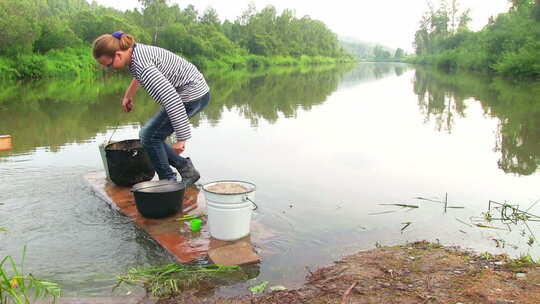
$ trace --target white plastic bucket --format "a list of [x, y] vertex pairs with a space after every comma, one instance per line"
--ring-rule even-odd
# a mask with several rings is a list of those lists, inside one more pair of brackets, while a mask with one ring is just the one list
[[[254, 202], [256, 186], [248, 182], [232, 180], [225, 180], [223, 181], [217, 181], [205, 184], [202, 188], [204, 192], [207, 201], [208, 217], [208, 222], [211, 236], [220, 240], [230, 241], [237, 240], [246, 236], [250, 233], [250, 226], [252, 211], [257, 208]], [[218, 193], [208, 190], [208, 187], [222, 183], [232, 183], [241, 185], [249, 190], [245, 192], [236, 194]]]

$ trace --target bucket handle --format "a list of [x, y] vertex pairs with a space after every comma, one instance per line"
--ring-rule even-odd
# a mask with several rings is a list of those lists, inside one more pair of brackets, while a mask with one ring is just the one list
[[120, 120], [119, 122], [118, 120], [114, 128], [113, 132], [110, 137], [107, 143], [108, 144], [112, 143], [111, 142], [111, 140], [114, 135], [120, 124]]
[[247, 196], [245, 196], [244, 199], [244, 201], [249, 201], [256, 207], [251, 210], [256, 210], [258, 209], [258, 205]]

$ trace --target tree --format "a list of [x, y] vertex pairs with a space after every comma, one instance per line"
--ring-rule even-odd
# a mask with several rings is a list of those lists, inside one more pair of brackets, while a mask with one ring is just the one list
[[468, 25], [472, 20], [471, 16], [470, 18], [471, 9], [466, 9], [461, 15], [459, 19], [458, 31], [468, 30]]
[[383, 46], [379, 45], [377, 45], [374, 49], [374, 55], [376, 60], [383, 60], [388, 59], [391, 57], [391, 53], [387, 50], [385, 50]]
[[200, 22], [204, 24], [208, 24], [212, 25], [219, 26], [221, 22], [220, 23], [219, 17], [216, 10], [210, 7], [204, 11], [202, 16], [200, 18]]
[[159, 32], [163, 27], [171, 23], [173, 16], [167, 4], [167, 0], [138, 0], [143, 6], [143, 18], [145, 26], [152, 28], [153, 44], [157, 44]]
[[43, 53], [53, 49], [57, 49], [76, 46], [82, 43], [81, 41], [69, 26], [68, 22], [55, 16], [53, 16], [44, 19], [41, 23], [41, 32], [39, 38], [34, 43], [34, 51], [41, 52]]
[[193, 5], [192, 6], [191, 4], [187, 6], [183, 13], [184, 13], [184, 22], [185, 24], [189, 24], [196, 23], [199, 14], [198, 12]]
[[451, 29], [451, 32], [454, 33], [457, 31], [458, 23], [458, 19], [459, 5], [458, 0], [452, 0], [450, 10], [451, 21], [450, 25]]
[[247, 9], [244, 11], [242, 13], [237, 19], [238, 23], [241, 25], [247, 25], [250, 21], [253, 15], [255, 15], [257, 11], [254, 3], [252, 2], [250, 2]]
[[395, 50], [394, 58], [399, 60], [400, 59], [403, 57], [404, 57], [405, 53], [403, 49], [399, 48]]
[[71, 16], [70, 25], [71, 28], [82, 41], [91, 42], [99, 36], [105, 33], [111, 33], [118, 30], [134, 35], [137, 40], [146, 43], [150, 43], [151, 41], [149, 34], [140, 27], [132, 23], [122, 14], [118, 12], [112, 11], [88, 10], [83, 10]]
[[431, 21], [432, 33], [438, 38], [446, 38], [450, 32], [449, 33], [450, 13], [446, 1], [447, 0], [441, 0], [440, 6], [438, 10], [434, 12], [432, 12]]
[[101, 21], [97, 14], [92, 10], [83, 10], [71, 16], [70, 25], [78, 37], [84, 41], [89, 42], [93, 41], [97, 37], [102, 34], [99, 24]]
[[416, 31], [413, 45], [415, 49], [416, 54], [421, 55], [429, 51], [430, 34], [429, 30], [431, 22], [429, 13], [425, 13], [422, 17], [419, 30]]
[[[85, 0], [46, 0], [48, 6], [50, 14], [57, 16], [60, 14], [67, 14], [86, 9], [89, 9], [90, 7], [89, 3]], [[98, 4], [93, 3], [94, 6]]]
[[27, 0], [20, 0], [16, 1], [0, 1], [0, 32], [0, 54], [14, 55], [22, 53], [31, 53], [33, 49], [33, 43], [40, 36], [39, 15], [39, 9], [37, 1]]
[[470, 9], [460, 10], [458, 0], [451, 0], [450, 7], [445, 0], [442, 0], [439, 7], [436, 10], [430, 2], [427, 12], [422, 17], [419, 28], [415, 34], [414, 47], [417, 55], [422, 55], [431, 54], [446, 49], [448, 45], [448, 41], [452, 40], [451, 46], [456, 44], [454, 43], [460, 39], [453, 39], [459, 32], [466, 31], [471, 20], [470, 15]]

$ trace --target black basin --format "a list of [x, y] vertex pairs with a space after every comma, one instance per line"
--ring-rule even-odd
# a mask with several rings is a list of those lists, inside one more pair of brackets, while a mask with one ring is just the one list
[[109, 144], [105, 147], [105, 151], [110, 178], [115, 185], [124, 186], [130, 186], [140, 182], [151, 180], [155, 176], [155, 171], [151, 162], [141, 143], [137, 138], [132, 140], [126, 140]]
[[174, 181], [163, 180], [159, 181], [149, 181], [138, 183], [131, 188], [134, 195], [136, 206], [143, 217], [150, 218], [162, 218], [171, 216], [182, 210], [182, 205], [185, 189], [185, 185]]

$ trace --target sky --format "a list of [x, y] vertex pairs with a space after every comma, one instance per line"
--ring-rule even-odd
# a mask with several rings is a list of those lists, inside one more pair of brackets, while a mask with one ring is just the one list
[[[312, 19], [321, 20], [333, 31], [340, 36], [352, 37], [363, 41], [379, 43], [392, 48], [400, 47], [411, 51], [414, 34], [418, 27], [418, 23], [422, 15], [427, 10], [427, 0], [342, 0], [324, 1], [302, 0], [183, 0], [169, 0], [170, 3], [178, 3], [182, 8], [192, 3], [201, 12], [208, 7], [212, 7], [217, 10], [221, 20], [228, 19], [232, 21], [244, 11], [250, 3], [254, 3], [258, 11], [268, 5], [274, 5], [279, 13], [286, 8], [294, 9], [298, 18], [308, 14]], [[470, 26], [473, 30], [480, 30], [487, 22], [489, 17], [508, 10], [508, 0], [461, 0], [459, 6], [463, 9], [468, 8], [472, 9], [471, 16], [473, 20]], [[123, 10], [140, 7], [138, 0], [96, 0], [99, 4]], [[439, 0], [432, 0], [437, 4]]]

